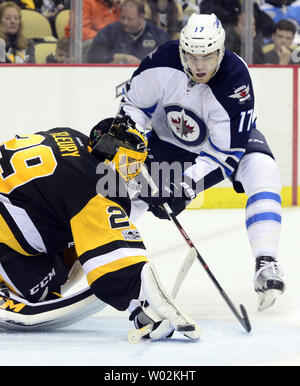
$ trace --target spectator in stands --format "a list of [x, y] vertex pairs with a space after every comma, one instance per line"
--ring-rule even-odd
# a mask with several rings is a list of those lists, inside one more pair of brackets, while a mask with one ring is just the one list
[[237, 21], [237, 16], [241, 11], [241, 4], [240, 0], [203, 0], [200, 4], [200, 14], [209, 14], [214, 13], [220, 20], [223, 26], [230, 24], [235, 24]]
[[[107, 25], [120, 19], [120, 13], [119, 8], [120, 0], [83, 0], [83, 18], [82, 37], [83, 41], [93, 40], [99, 30]], [[70, 21], [65, 30], [65, 34], [68, 38], [70, 35]]]
[[[13, 2], [18, 5], [21, 9], [33, 9], [33, 11], [36, 7], [35, 6], [35, 1], [33, 0], [10, 0]], [[6, 0], [0, 0], [0, 4], [1, 4], [8, 1]]]
[[299, 64], [299, 61], [293, 61], [292, 54], [293, 50], [298, 46], [292, 46], [293, 41], [296, 33], [296, 27], [293, 23], [286, 19], [282, 19], [275, 25], [273, 34], [272, 36], [273, 44], [268, 44], [263, 47], [264, 56], [262, 61], [266, 64], [291, 65], [289, 64]]
[[27, 40], [23, 34], [22, 30], [21, 13], [21, 9], [15, 3], [11, 1], [7, 1], [0, 5], [0, 37], [5, 41], [6, 49], [6, 62], [11, 63], [17, 63], [34, 62], [34, 54], [33, 43], [31, 40]]
[[295, 44], [300, 44], [300, 0], [265, 0], [265, 2], [261, 5], [261, 9], [272, 17], [275, 23], [282, 19], [287, 19], [294, 23], [297, 29], [295, 37]]
[[148, 21], [145, 20], [144, 3], [139, 0], [126, 0], [121, 4], [120, 13], [120, 21], [110, 24], [98, 32], [91, 45], [88, 56], [89, 63], [104, 63], [127, 64], [139, 64], [147, 55], [164, 42], [170, 40], [170, 36], [162, 29]]
[[[238, 23], [238, 18], [242, 11], [242, 0], [202, 0], [200, 7], [200, 13], [206, 14], [215, 13], [222, 23], [226, 31], [228, 26], [237, 25]], [[260, 8], [256, 0], [253, 5], [254, 18], [255, 18], [256, 33], [261, 36], [261, 34], [266, 38], [271, 38], [273, 30], [275, 24], [271, 17], [262, 10]]]
[[[234, 52], [240, 56], [242, 56], [241, 49], [242, 45], [244, 41], [245, 34], [244, 30], [245, 26], [245, 13], [240, 13], [237, 18], [237, 22], [234, 24], [226, 27], [226, 33], [225, 48]], [[263, 38], [262, 34], [257, 32], [255, 19], [253, 19], [253, 64], [263, 64], [263, 54], [262, 50], [263, 42]]]
[[166, 31], [172, 39], [179, 39], [180, 32], [183, 27], [183, 13], [181, 5], [174, 0], [148, 0], [145, 4], [145, 19], [148, 20]]
[[187, 22], [188, 18], [194, 13], [200, 14], [200, 10], [199, 6], [201, 2], [201, 0], [176, 0], [177, 3], [181, 6], [183, 13], [183, 27]]
[[59, 12], [65, 8], [64, 1], [62, 0], [35, 0], [36, 9], [40, 11], [44, 16], [49, 17], [55, 17]]
[[71, 62], [70, 53], [70, 38], [64, 37], [57, 41], [56, 49], [55, 54], [51, 54], [47, 56], [46, 61], [46, 63], [69, 63]]
[[[82, 58], [83, 62], [87, 62], [87, 56], [89, 48], [94, 38], [100, 29], [104, 28], [107, 25], [120, 19], [120, 13], [119, 6], [121, 0], [83, 0], [82, 6], [83, 6], [82, 12], [83, 12], [82, 19], [83, 17], [82, 34], [82, 38], [83, 42], [82, 47]], [[70, 38], [70, 20], [65, 29], [65, 36]]]
[[55, 22], [55, 18], [59, 12], [65, 8], [64, 1], [62, 0], [35, 0], [36, 10], [37, 10], [49, 20], [52, 30], [52, 32], [53, 36], [57, 37], [56, 35]]

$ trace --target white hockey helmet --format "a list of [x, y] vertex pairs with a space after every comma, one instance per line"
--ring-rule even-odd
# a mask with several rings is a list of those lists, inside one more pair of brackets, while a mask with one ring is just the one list
[[185, 71], [188, 75], [192, 75], [186, 63], [185, 53], [196, 54], [208, 54], [219, 50], [219, 58], [216, 70], [217, 71], [224, 55], [225, 49], [225, 32], [220, 21], [215, 14], [197, 14], [195, 13], [190, 16], [186, 25], [182, 30], [180, 36], [180, 42], [179, 46], [181, 61]]

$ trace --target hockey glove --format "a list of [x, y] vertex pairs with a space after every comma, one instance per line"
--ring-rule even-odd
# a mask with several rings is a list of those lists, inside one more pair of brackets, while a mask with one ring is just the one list
[[185, 181], [181, 182], [171, 182], [170, 187], [166, 186], [156, 195], [148, 198], [145, 200], [149, 206], [148, 210], [152, 212], [155, 216], [161, 219], [170, 219], [163, 206], [164, 203], [167, 203], [170, 207], [174, 215], [176, 216], [181, 213], [192, 200], [196, 195], [190, 184]]
[[142, 292], [154, 313], [159, 317], [162, 322], [156, 330], [152, 331], [150, 337], [153, 339], [161, 339], [153, 334], [161, 328], [165, 331], [165, 336], [168, 336], [166, 332], [168, 328], [172, 327], [186, 337], [192, 340], [199, 340], [201, 332], [198, 326], [191, 317], [181, 310], [163, 288], [157, 274], [154, 266], [147, 262], [143, 267], [141, 273]]
[[132, 311], [129, 317], [129, 321], [133, 321], [136, 329], [140, 329], [148, 325], [153, 325], [152, 331], [148, 334], [144, 336], [144, 339], [150, 339], [155, 340], [159, 339], [170, 338], [173, 334], [175, 330], [173, 326], [166, 320], [162, 320], [153, 310], [149, 305], [148, 301], [143, 301]]

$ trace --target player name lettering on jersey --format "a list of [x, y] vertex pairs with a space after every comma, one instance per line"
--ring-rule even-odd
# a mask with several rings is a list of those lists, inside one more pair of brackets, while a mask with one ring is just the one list
[[80, 155], [77, 147], [72, 138], [68, 132], [62, 132], [58, 133], [55, 133], [51, 134], [56, 142], [61, 152], [62, 156], [67, 156], [80, 157]]

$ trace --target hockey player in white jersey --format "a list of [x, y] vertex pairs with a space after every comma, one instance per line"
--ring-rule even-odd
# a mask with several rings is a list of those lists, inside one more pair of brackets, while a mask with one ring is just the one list
[[[171, 176], [168, 180], [159, 180], [160, 195], [153, 197], [144, 197], [145, 206], [159, 218], [168, 218], [161, 204], [167, 201], [175, 215], [179, 214], [198, 193], [215, 185], [226, 178], [230, 178], [236, 191], [246, 193], [248, 199], [245, 211], [248, 236], [256, 262], [255, 268], [254, 287], [259, 296], [258, 309], [263, 311], [274, 303], [277, 296], [285, 290], [281, 269], [277, 261], [281, 222], [281, 181], [277, 165], [264, 136], [257, 130], [254, 108], [254, 96], [251, 78], [247, 66], [239, 56], [224, 49], [225, 32], [220, 22], [214, 14], [208, 15], [193, 14], [181, 32], [180, 40], [167, 42], [142, 61], [126, 87], [121, 105], [121, 111], [129, 116], [144, 129], [151, 128], [148, 134], [149, 162], [149, 173], [155, 162], [181, 162], [184, 178]], [[170, 197], [165, 197], [167, 189]], [[181, 189], [182, 195], [178, 194]]]

